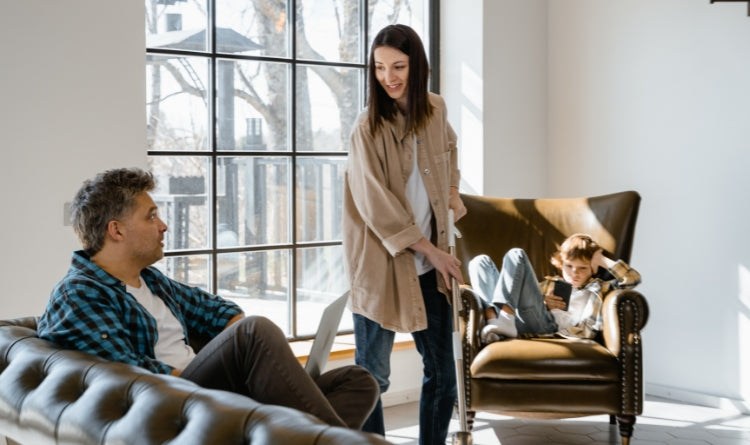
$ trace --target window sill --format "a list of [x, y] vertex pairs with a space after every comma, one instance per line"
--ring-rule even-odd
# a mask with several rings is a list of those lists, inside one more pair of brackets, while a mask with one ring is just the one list
[[[354, 358], [355, 344], [353, 333], [346, 335], [338, 335], [334, 343], [329, 357], [329, 361], [352, 359]], [[306, 340], [304, 341], [292, 341], [289, 343], [292, 350], [303, 366], [307, 361], [313, 340]], [[394, 342], [393, 351], [411, 349], [415, 348], [414, 342], [410, 334], [403, 334], [397, 333]]]

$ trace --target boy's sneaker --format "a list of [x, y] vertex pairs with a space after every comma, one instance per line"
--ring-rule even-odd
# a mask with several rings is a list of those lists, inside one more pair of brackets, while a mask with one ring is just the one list
[[480, 337], [483, 343], [487, 344], [507, 338], [513, 338], [517, 337], [517, 330], [515, 324], [515, 318], [514, 316], [501, 311], [498, 317], [493, 319], [488, 320], [486, 325], [481, 329]]

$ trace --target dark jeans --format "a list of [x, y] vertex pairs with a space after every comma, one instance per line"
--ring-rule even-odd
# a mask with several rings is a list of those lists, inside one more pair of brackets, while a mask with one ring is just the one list
[[[452, 351], [452, 312], [445, 296], [438, 291], [435, 270], [419, 276], [428, 320], [428, 329], [411, 333], [418, 351], [422, 357], [424, 374], [420, 399], [419, 416], [420, 429], [419, 443], [423, 445], [444, 444], [446, 440], [450, 421], [456, 400], [456, 391], [455, 366]], [[377, 380], [382, 395], [389, 388], [390, 358], [395, 332], [381, 328], [379, 324], [359, 314], [354, 314], [354, 328], [356, 348], [355, 362], [367, 369]], [[363, 427], [364, 431], [385, 435], [382, 400], [378, 399], [377, 405]]]
[[283, 332], [273, 322], [263, 317], [249, 316], [233, 324], [208, 343], [185, 369], [180, 376], [204, 387], [229, 391], [247, 396], [261, 403], [286, 406], [314, 415], [328, 424], [359, 429], [374, 407], [379, 395], [377, 383], [366, 370], [358, 366], [346, 366], [323, 373], [316, 381], [308, 375], [293, 353]]

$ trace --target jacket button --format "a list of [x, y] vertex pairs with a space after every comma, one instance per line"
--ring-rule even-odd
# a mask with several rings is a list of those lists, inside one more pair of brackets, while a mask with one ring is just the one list
[[102, 339], [106, 339], [108, 338], [108, 334], [104, 333], [101, 336]]
[[416, 144], [421, 144], [422, 142], [421, 138], [417, 138], [416, 142], [418, 143]]
[[430, 174], [430, 169], [428, 168], [424, 170], [425, 175], [426, 174]]

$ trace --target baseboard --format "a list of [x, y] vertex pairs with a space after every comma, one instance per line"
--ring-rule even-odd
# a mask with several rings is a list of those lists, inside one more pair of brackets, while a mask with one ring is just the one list
[[750, 415], [750, 402], [745, 400], [728, 398], [676, 388], [660, 385], [652, 384], [648, 384], [646, 388], [646, 394], [676, 401], [726, 410], [733, 410], [741, 414]]
[[420, 396], [421, 388], [416, 388], [412, 389], [407, 389], [393, 392], [389, 391], [385, 392], [381, 397], [384, 409], [385, 408], [413, 402], [418, 402]]

